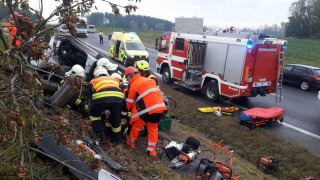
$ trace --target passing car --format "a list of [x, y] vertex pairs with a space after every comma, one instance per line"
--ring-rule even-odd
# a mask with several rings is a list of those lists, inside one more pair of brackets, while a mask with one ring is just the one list
[[89, 33], [96, 33], [96, 29], [95, 25], [89, 25], [87, 31]]
[[318, 67], [311, 66], [299, 64], [288, 64], [283, 67], [283, 83], [298, 85], [302, 90], [319, 89], [320, 89], [320, 68]]

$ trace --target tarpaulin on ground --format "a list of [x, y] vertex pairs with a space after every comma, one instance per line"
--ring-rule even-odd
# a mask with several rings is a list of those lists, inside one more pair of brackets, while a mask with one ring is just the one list
[[277, 107], [273, 107], [269, 108], [253, 108], [242, 112], [240, 117], [242, 121], [243, 120], [250, 120], [260, 118], [267, 119], [279, 117], [283, 116], [285, 112], [284, 109]]

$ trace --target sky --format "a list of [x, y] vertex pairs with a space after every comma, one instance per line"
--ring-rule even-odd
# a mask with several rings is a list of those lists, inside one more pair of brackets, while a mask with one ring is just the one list
[[[297, 0], [142, 0], [136, 4], [136, 0], [131, 1], [125, 0], [108, 0], [111, 2], [124, 6], [130, 4], [135, 4], [140, 8], [133, 14], [138, 15], [144, 15], [168, 20], [174, 22], [176, 17], [195, 17], [204, 19], [204, 25], [210, 27], [228, 27], [232, 26], [240, 28], [248, 27], [252, 28], [264, 25], [271, 25], [276, 24], [280, 25], [281, 22], [288, 22], [289, 8], [293, 2], [299, 1]], [[111, 12], [111, 8], [109, 4], [100, 0], [95, 0], [95, 4], [99, 10], [92, 9], [92, 12]], [[44, 11], [44, 16], [48, 16], [50, 12], [52, 12], [55, 2], [54, 0], [42, 0], [45, 4]], [[29, 0], [31, 8], [38, 9], [38, 0]], [[120, 12], [124, 15], [124, 10], [120, 8]]]

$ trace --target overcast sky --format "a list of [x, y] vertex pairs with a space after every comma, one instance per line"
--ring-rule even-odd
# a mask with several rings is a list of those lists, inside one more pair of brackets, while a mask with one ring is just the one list
[[[175, 17], [194, 17], [204, 18], [204, 26], [215, 27], [228, 27], [233, 26], [241, 28], [246, 27], [258, 27], [266, 24], [270, 25], [288, 21], [289, 12], [289, 8], [293, 2], [298, 0], [141, 0], [141, 3], [136, 3], [139, 8], [134, 14], [137, 15], [143, 15], [155, 17], [168, 20], [174, 22]], [[98, 8], [98, 12], [112, 12], [109, 4], [100, 0], [96, 0], [95, 4]], [[45, 6], [45, 15], [48, 15], [52, 11], [54, 0], [44, 0]], [[120, 0], [109, 0], [120, 5], [134, 4], [136, 1]], [[30, 6], [34, 8], [38, 8], [38, 0], [30, 0]], [[125, 14], [122, 8], [120, 13]], [[92, 11], [96, 13], [96, 10]]]

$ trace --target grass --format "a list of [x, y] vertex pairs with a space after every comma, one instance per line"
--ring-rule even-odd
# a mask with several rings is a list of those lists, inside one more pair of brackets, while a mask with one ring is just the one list
[[288, 47], [287, 51], [285, 55], [285, 64], [297, 63], [298, 64], [303, 64], [320, 67], [320, 40], [299, 39], [293, 38], [288, 38]]

